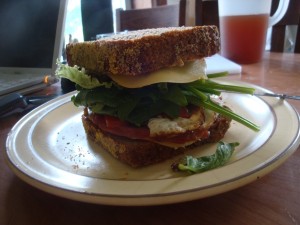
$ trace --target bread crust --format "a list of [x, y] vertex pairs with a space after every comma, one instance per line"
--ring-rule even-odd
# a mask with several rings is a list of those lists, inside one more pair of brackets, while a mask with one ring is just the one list
[[113, 156], [122, 162], [136, 168], [149, 165], [154, 164], [184, 153], [190, 149], [196, 146], [208, 143], [216, 142], [222, 139], [229, 128], [231, 120], [229, 118], [219, 115], [214, 123], [209, 130], [210, 134], [209, 138], [204, 140], [198, 141], [191, 145], [184, 147], [175, 149], [155, 143], [147, 141], [139, 140], [131, 140], [127, 138], [118, 136], [102, 131], [85, 116], [83, 114], [82, 120], [85, 131], [90, 138]]
[[131, 31], [125, 34], [117, 35], [99, 40], [94, 41], [68, 44], [66, 49], [68, 64], [72, 66], [76, 65], [84, 68], [96, 76], [99, 74], [104, 74], [112, 76], [116, 74], [128, 76], [135, 76], [149, 73], [167, 67], [178, 66], [182, 66], [185, 62], [210, 56], [220, 51], [220, 43], [218, 30], [216, 26], [196, 26], [194, 27], [176, 27], [166, 28], [148, 29], [136, 31]]

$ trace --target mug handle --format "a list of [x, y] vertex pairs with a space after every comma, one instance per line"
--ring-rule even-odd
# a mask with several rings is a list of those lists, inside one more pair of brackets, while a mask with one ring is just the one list
[[270, 27], [274, 25], [280, 21], [282, 19], [286, 12], [288, 8], [290, 0], [280, 0], [279, 3], [278, 7], [276, 11], [273, 16], [269, 18], [269, 22], [268, 26]]

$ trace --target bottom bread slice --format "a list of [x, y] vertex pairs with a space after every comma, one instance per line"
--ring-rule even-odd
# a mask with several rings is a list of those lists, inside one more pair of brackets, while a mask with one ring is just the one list
[[208, 139], [202, 140], [188, 146], [176, 149], [161, 145], [153, 142], [140, 140], [131, 140], [127, 138], [114, 135], [108, 133], [101, 130], [93, 123], [89, 119], [83, 115], [82, 120], [85, 131], [90, 138], [96, 143], [100, 145], [104, 149], [110, 153], [116, 158], [122, 162], [127, 164], [133, 167], [140, 167], [157, 163], [173, 157], [177, 155], [185, 153], [189, 149], [202, 144], [216, 142], [222, 139], [229, 128], [231, 120], [229, 118], [219, 115], [214, 123], [210, 129], [210, 135]]

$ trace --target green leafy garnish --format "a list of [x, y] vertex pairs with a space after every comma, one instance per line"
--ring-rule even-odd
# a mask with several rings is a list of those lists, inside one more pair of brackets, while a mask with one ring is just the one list
[[204, 156], [196, 158], [192, 156], [186, 156], [183, 162], [177, 163], [172, 165], [172, 169], [176, 171], [185, 171], [193, 174], [195, 173], [199, 173], [219, 167], [220, 167], [226, 164], [230, 159], [235, 149], [235, 147], [239, 145], [239, 143], [238, 142], [230, 143], [225, 143], [220, 141], [218, 144], [216, 152], [213, 154], [208, 156]]
[[149, 119], [162, 114], [166, 115], [172, 119], [178, 117], [182, 108], [191, 105], [201, 106], [205, 108], [216, 112], [240, 123], [255, 131], [259, 131], [259, 127], [248, 120], [236, 114], [227, 108], [220, 105], [214, 102], [211, 97], [213, 94], [219, 96], [223, 90], [234, 92], [249, 94], [254, 94], [255, 88], [244, 87], [224, 84], [219, 84], [209, 79], [227, 75], [227, 73], [220, 73], [208, 75], [208, 79], [201, 79], [193, 82], [181, 84], [175, 83], [162, 83], [154, 84], [141, 88], [128, 88], [122, 87], [112, 81], [106, 82], [102, 82], [93, 77], [89, 76], [83, 68], [73, 67], [60, 64], [56, 74], [61, 77], [69, 79], [77, 84], [78, 94], [72, 97], [73, 103], [77, 106], [82, 106], [89, 107], [93, 112], [104, 115], [111, 115], [138, 126], [144, 125]]

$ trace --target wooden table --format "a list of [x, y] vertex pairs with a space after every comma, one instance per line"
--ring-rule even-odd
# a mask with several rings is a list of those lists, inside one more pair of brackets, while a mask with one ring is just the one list
[[[278, 168], [262, 178], [248, 185], [232, 191], [208, 198], [179, 204], [143, 207], [129, 207], [96, 205], [78, 202], [54, 196], [39, 190], [22, 181], [11, 172], [4, 160], [5, 143], [6, 137], [11, 128], [22, 115], [15, 115], [0, 120], [0, 144], [1, 148], [0, 169], [0, 225], [20, 225], [87, 224], [129, 224], [133, 225], [150, 224], [167, 224], [171, 225], [180, 224], [231, 224], [263, 225], [272, 224], [293, 225], [300, 224], [300, 153], [299, 149], [283, 164]], [[276, 92], [282, 92], [295, 95], [300, 95], [300, 54], [266, 53], [262, 62], [255, 64], [243, 66], [243, 75], [233, 75], [228, 79], [240, 80], [259, 85]], [[42, 93], [57, 93], [61, 91], [58, 84], [47, 89]], [[289, 101], [294, 106], [300, 113], [300, 101]]]

